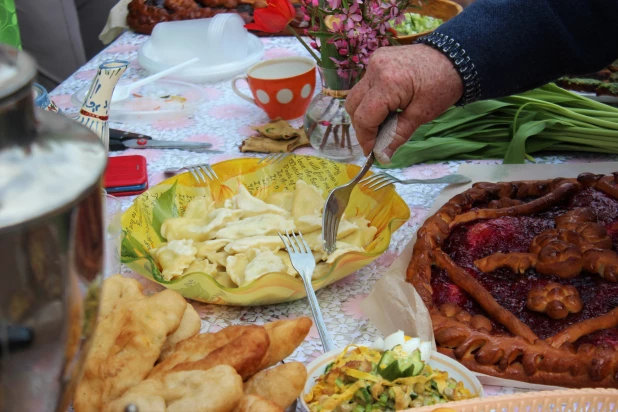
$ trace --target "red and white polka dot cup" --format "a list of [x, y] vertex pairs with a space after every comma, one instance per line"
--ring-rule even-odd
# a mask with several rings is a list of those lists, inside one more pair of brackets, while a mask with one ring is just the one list
[[[316, 63], [313, 59], [302, 57], [284, 57], [269, 60], [258, 63], [249, 68], [246, 75], [237, 76], [232, 81], [232, 88], [238, 96], [250, 102], [255, 104], [266, 112], [270, 119], [281, 118], [285, 120], [295, 119], [303, 116], [312, 98], [316, 82]], [[239, 91], [235, 84], [240, 80], [246, 80], [252, 93], [253, 99]]]

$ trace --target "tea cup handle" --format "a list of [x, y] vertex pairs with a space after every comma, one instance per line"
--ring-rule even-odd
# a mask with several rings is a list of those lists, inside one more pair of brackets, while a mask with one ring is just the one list
[[248, 96], [243, 93], [236, 87], [236, 83], [240, 80], [244, 80], [247, 81], [247, 76], [243, 75], [238, 75], [233, 79], [231, 83], [233, 91], [240, 97], [247, 101], [251, 103], [256, 104], [254, 99], [253, 98]]

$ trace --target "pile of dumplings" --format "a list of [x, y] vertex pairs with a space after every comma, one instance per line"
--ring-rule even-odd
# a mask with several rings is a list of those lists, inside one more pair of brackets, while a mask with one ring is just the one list
[[268, 273], [282, 273], [293, 277], [298, 275], [292, 264], [278, 233], [301, 233], [313, 252], [316, 263], [313, 279], [317, 279], [327, 274], [335, 260], [343, 254], [354, 251], [363, 252], [376, 236], [377, 229], [361, 216], [342, 218], [337, 236], [337, 250], [329, 256], [324, 250], [321, 230], [324, 199], [319, 189], [302, 181], [297, 181], [295, 190], [271, 193], [263, 200], [253, 197], [243, 185], [239, 185], [238, 193], [230, 199], [226, 200], [222, 208], [216, 208], [212, 199], [203, 196], [195, 198], [187, 205], [183, 217], [165, 219], [161, 227], [161, 234], [167, 241], [150, 251], [165, 279], [170, 280], [197, 272], [208, 274], [225, 287], [245, 287]]

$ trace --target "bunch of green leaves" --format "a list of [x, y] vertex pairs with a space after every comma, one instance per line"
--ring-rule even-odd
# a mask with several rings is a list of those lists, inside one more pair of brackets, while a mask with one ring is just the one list
[[603, 104], [565, 90], [553, 84], [548, 85], [520, 94], [494, 100], [479, 101], [462, 107], [453, 107], [433, 121], [418, 128], [407, 143], [396, 152], [390, 165], [380, 167], [391, 168], [400, 168], [419, 163], [450, 160], [487, 159], [503, 158], [505, 164], [524, 163], [526, 159], [534, 161], [531, 154], [544, 151], [590, 152], [618, 154], [618, 108]]

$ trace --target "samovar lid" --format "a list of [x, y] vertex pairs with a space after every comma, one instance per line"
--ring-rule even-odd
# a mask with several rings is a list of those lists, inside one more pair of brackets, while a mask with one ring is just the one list
[[107, 162], [107, 153], [97, 135], [80, 124], [62, 115], [38, 110], [35, 118], [32, 85], [36, 72], [35, 61], [25, 53], [0, 44], [0, 232], [33, 220], [51, 215], [69, 207], [99, 185]]

